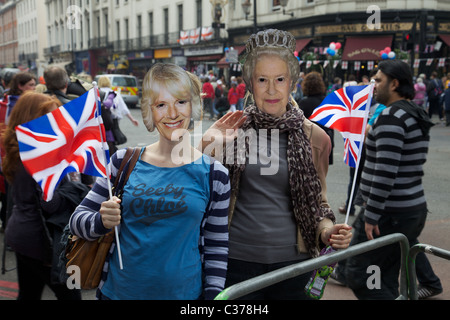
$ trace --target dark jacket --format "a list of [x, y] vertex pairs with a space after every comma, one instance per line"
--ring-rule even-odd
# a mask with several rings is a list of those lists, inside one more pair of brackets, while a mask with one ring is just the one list
[[58, 90], [46, 90], [48, 91], [44, 92], [45, 94], [52, 95], [56, 96], [59, 101], [64, 105], [69, 102], [71, 101], [67, 95], [62, 92]]
[[41, 261], [45, 263], [50, 263], [53, 259], [53, 240], [59, 241], [58, 235], [62, 234], [62, 230], [67, 223], [73, 211], [87, 193], [89, 189], [84, 185], [80, 183], [74, 183], [65, 178], [60, 183], [54, 193], [52, 200], [47, 202], [42, 199], [42, 192], [39, 186], [32, 177], [25, 169], [21, 161], [14, 177], [13, 183], [9, 185], [10, 197], [8, 201], [8, 206], [10, 211], [5, 232], [6, 243], [15, 251], [21, 254]]

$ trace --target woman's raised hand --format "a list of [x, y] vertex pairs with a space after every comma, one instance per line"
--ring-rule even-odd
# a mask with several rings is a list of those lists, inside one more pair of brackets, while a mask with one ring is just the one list
[[246, 119], [246, 116], [243, 115], [243, 111], [237, 111], [233, 112], [230, 112], [225, 115], [214, 123], [205, 133], [202, 138], [201, 142], [198, 149], [204, 152], [205, 148], [212, 143], [217, 144], [225, 144], [232, 141], [236, 138], [238, 133], [238, 129], [242, 126]]

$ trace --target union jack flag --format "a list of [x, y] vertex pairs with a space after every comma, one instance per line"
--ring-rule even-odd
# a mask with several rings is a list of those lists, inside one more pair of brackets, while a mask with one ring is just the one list
[[356, 167], [360, 149], [362, 145], [370, 106], [372, 97], [373, 85], [366, 86], [350, 86], [339, 89], [329, 94], [313, 112], [309, 119], [326, 127], [339, 131], [344, 139], [344, 162], [351, 167]]
[[70, 172], [80, 172], [88, 175], [108, 178], [106, 165], [110, 162], [109, 151], [105, 137], [105, 131], [101, 116], [98, 89], [92, 89], [80, 97], [41, 117], [16, 127], [16, 133], [19, 145], [20, 157], [25, 167], [42, 189], [44, 200], [48, 201], [52, 199], [53, 193], [59, 182]]
[[[12, 95], [5, 95], [2, 101], [0, 101], [0, 131], [4, 130], [8, 122], [10, 114], [17, 101], [19, 97], [20, 96]], [[1, 164], [1, 159], [3, 159], [5, 155], [5, 151], [3, 147], [3, 142], [1, 141], [0, 146], [0, 155], [1, 157], [0, 162]], [[0, 141], [2, 138], [3, 137], [0, 137]]]

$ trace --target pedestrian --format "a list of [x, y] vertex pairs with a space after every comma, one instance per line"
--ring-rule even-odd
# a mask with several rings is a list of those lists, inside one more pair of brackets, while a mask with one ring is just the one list
[[[321, 104], [325, 97], [326, 89], [325, 84], [321, 75], [317, 72], [314, 71], [307, 74], [304, 79], [302, 83], [303, 98], [298, 104], [299, 108], [304, 112], [305, 117], [309, 119], [315, 108]], [[331, 142], [331, 151], [329, 157], [329, 164], [333, 164], [334, 135], [334, 130], [323, 126], [319, 125], [327, 134], [330, 138]]]
[[415, 91], [415, 95], [413, 101], [415, 103], [419, 106], [425, 109], [426, 105], [425, 106], [426, 101], [426, 97], [427, 91], [425, 84], [423, 83], [423, 79], [419, 77], [418, 79], [417, 77], [416, 83], [414, 86]]
[[[26, 72], [20, 72], [18, 73], [9, 73], [13, 76], [8, 82], [8, 89], [0, 102], [0, 132], [4, 131], [8, 122], [11, 113], [21, 95], [25, 92], [34, 90], [36, 86], [36, 79], [33, 74]], [[8, 183], [0, 169], [0, 197], [2, 205], [0, 213], [1, 229], [4, 230], [6, 226], [7, 212], [6, 214], [8, 198]], [[2, 160], [5, 156], [5, 150], [3, 142], [3, 136], [0, 136], [0, 156]]]
[[352, 86], [357, 86], [358, 84], [356, 80], [356, 79], [355, 75], [351, 74], [350, 74], [347, 79], [347, 80], [343, 85], [343, 87]]
[[[327, 201], [326, 188], [326, 176], [328, 168], [328, 158], [331, 147], [330, 139], [323, 130], [304, 117], [303, 113], [296, 105], [291, 96], [299, 75], [299, 65], [295, 54], [295, 38], [286, 31], [270, 29], [252, 35], [246, 43], [246, 58], [243, 68], [243, 78], [255, 104], [247, 105], [243, 112], [237, 111], [226, 115], [205, 132], [200, 147], [207, 152], [211, 151], [230, 170], [231, 194], [229, 215], [230, 247], [226, 287], [280, 268], [304, 261], [317, 256], [320, 248], [330, 245], [337, 250], [348, 247], [351, 237], [350, 226], [334, 223], [335, 217]], [[304, 289], [310, 277], [309, 272], [242, 297], [242, 299], [307, 299]], [[219, 140], [225, 141], [225, 149], [220, 145]]]
[[36, 78], [33, 74], [26, 72], [21, 72], [14, 75], [11, 81], [10, 87], [10, 91], [7, 93], [10, 95], [20, 96], [23, 93], [30, 90], [34, 92], [36, 85]]
[[[414, 97], [414, 89], [410, 67], [399, 59], [380, 62], [375, 79], [374, 96], [377, 102], [387, 106], [376, 119], [366, 138], [366, 155], [360, 183], [360, 188], [365, 204], [364, 214], [359, 216], [354, 225], [355, 234], [352, 245], [393, 233], [403, 233], [408, 239], [411, 246], [417, 243], [427, 217], [427, 206], [422, 183], [423, 165], [426, 161], [430, 137], [429, 132], [432, 123], [424, 110], [411, 101]], [[399, 294], [400, 249], [397, 243], [346, 259], [346, 281], [358, 299], [396, 299]], [[366, 284], [369, 276], [366, 269], [373, 264], [380, 268], [381, 281], [380, 288], [376, 290], [369, 289]], [[421, 266], [421, 272], [426, 273], [429, 280], [435, 276], [427, 259], [427, 267]], [[426, 258], [424, 253], [419, 259]], [[418, 273], [418, 281], [422, 282]], [[389, 150], [388, 157], [385, 150]]]
[[443, 119], [442, 111], [441, 104], [442, 106], [441, 96], [443, 92], [442, 80], [437, 77], [437, 72], [433, 71], [429, 83], [427, 87], [427, 93], [429, 104], [428, 114], [431, 120], [433, 115], [433, 114], [437, 114], [439, 119], [442, 121]]
[[[71, 231], [80, 237], [90, 240], [97, 238], [120, 225], [120, 241], [123, 264], [121, 271], [116, 249], [105, 264], [106, 273], [97, 293], [99, 299], [144, 299], [212, 299], [223, 290], [227, 266], [228, 240], [227, 217], [230, 189], [228, 171], [218, 162], [193, 148], [189, 137], [185, 135], [192, 119], [200, 119], [202, 110], [201, 83], [196, 76], [175, 65], [158, 63], [151, 67], [144, 80], [141, 107], [144, 124], [149, 132], [159, 130], [159, 141], [141, 149], [139, 158], [125, 186], [122, 199], [115, 197], [109, 199], [106, 179], [98, 179], [92, 190], [75, 211], [70, 222]], [[111, 184], [115, 180], [118, 169], [125, 154], [124, 148], [111, 157]]]
[[239, 98], [238, 93], [237, 87], [237, 83], [236, 81], [232, 81], [228, 93], [227, 98], [228, 96], [228, 102], [230, 106], [230, 111], [233, 112], [237, 110], [237, 106]]
[[230, 107], [227, 96], [227, 92], [224, 90], [226, 89], [221, 80], [217, 80], [217, 86], [215, 92], [215, 98], [216, 102], [215, 103], [215, 107], [217, 111], [217, 118], [219, 119], [225, 115], [228, 111]]
[[219, 80], [214, 76], [211, 80], [211, 85], [213, 86], [214, 92], [214, 96], [212, 100], [212, 109], [213, 113], [212, 120], [217, 120], [218, 115], [219, 113], [216, 108], [216, 105], [218, 96], [217, 92], [219, 89], [219, 93], [222, 89], [223, 90], [221, 81]]
[[112, 98], [113, 100], [113, 119], [122, 119], [125, 115], [129, 119], [134, 126], [139, 126], [139, 121], [134, 118], [131, 113], [123, 99], [121, 94], [111, 89], [111, 83], [108, 77], [103, 76], [99, 78], [98, 85], [99, 89], [105, 93], [105, 100], [112, 91], [114, 93]]
[[[102, 103], [103, 107], [107, 109], [110, 114], [110, 119], [112, 122], [112, 126], [111, 124], [107, 131], [105, 126], [106, 139], [109, 147], [110, 155], [117, 151], [117, 145], [122, 144], [126, 142], [126, 137], [120, 129], [119, 120], [126, 116], [131, 121], [134, 126], [138, 126], [139, 122], [132, 116], [129, 110], [120, 93], [116, 92], [111, 89], [111, 82], [109, 78], [105, 76], [103, 76], [98, 79], [98, 86], [101, 93], [103, 93], [103, 99]], [[123, 135], [125, 139], [124, 140], [125, 142], [120, 141], [121, 137], [116, 136], [118, 135]], [[104, 117], [104, 112], [102, 112], [102, 116]]]
[[445, 89], [444, 104], [446, 120], [446, 126], [450, 126], [450, 82], [448, 82], [448, 86], [446, 90]]
[[242, 76], [241, 78], [240, 76], [236, 78], [238, 84], [236, 88], [238, 97], [238, 101], [236, 105], [236, 109], [239, 110], [243, 110], [246, 91], [246, 87], [244, 82], [243, 81]]
[[49, 286], [59, 300], [81, 300], [80, 290], [70, 290], [65, 283], [61, 283], [54, 281], [60, 273], [55, 269], [59, 259], [51, 249], [57, 247], [62, 231], [75, 207], [67, 197], [67, 186], [71, 183], [66, 176], [55, 191], [53, 198], [47, 202], [42, 199], [42, 191], [39, 185], [25, 169], [19, 155], [19, 147], [15, 131], [16, 126], [30, 121], [56, 109], [61, 103], [55, 98], [43, 94], [31, 92], [25, 92], [20, 98], [12, 111], [4, 136], [4, 143], [6, 154], [2, 166], [2, 170], [9, 184], [9, 192], [11, 196], [8, 201], [9, 212], [5, 234], [6, 243], [15, 251], [17, 263], [17, 272], [19, 288], [18, 300], [40, 300], [45, 285]]
[[332, 85], [331, 92], [332, 92], [337, 90], [341, 88], [342, 88], [342, 79], [338, 77], [335, 77], [334, 80], [333, 87]]
[[5, 124], [7, 123], [7, 120], [14, 106], [19, 98], [21, 94], [27, 91], [34, 91], [36, 86], [36, 79], [34, 75], [30, 73], [26, 72], [21, 72], [14, 74], [9, 84], [8, 89], [0, 102], [0, 108], [4, 109], [0, 114], [0, 123]]
[[44, 71], [44, 77], [47, 88], [46, 94], [55, 95], [58, 99], [63, 105], [71, 101], [71, 99], [66, 95], [70, 80], [66, 70], [60, 67], [55, 66], [51, 66]]
[[212, 120], [214, 116], [213, 105], [213, 100], [215, 96], [214, 88], [210, 82], [210, 81], [209, 77], [205, 77], [203, 78], [203, 82], [202, 91], [204, 96], [203, 97], [204, 111], [210, 112], [209, 113], [209, 120]]
[[11, 86], [11, 82], [13, 78], [16, 74], [20, 72], [20, 70], [18, 69], [5, 68], [0, 72], [1, 82], [1, 95], [2, 97], [9, 92]]

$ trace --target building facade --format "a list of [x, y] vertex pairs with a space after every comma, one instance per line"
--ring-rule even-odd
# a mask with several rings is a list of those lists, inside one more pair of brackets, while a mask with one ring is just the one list
[[[48, 19], [48, 32], [49, 44], [46, 50], [46, 57], [53, 63], [65, 65], [69, 70], [77, 73], [86, 72], [93, 76], [102, 73], [132, 73], [142, 79], [151, 65], [159, 61], [172, 62], [190, 69], [196, 69], [200, 66], [216, 64], [222, 57], [226, 33], [223, 28], [212, 36], [212, 26], [214, 22], [214, 0], [187, 0], [183, 1], [169, 0], [164, 2], [136, 0], [46, 0]], [[192, 39], [197, 35], [197, 40], [183, 42], [179, 36], [185, 31], [193, 34]], [[203, 38], [202, 32], [209, 34]], [[217, 1], [224, 4], [228, 1]], [[217, 19], [218, 23], [224, 20]]]
[[18, 67], [19, 54], [18, 47], [17, 20], [16, 9], [16, 5], [17, 1], [1, 1], [0, 14], [0, 66], [5, 67]]
[[19, 65], [29, 69], [41, 75], [46, 65], [46, 61], [44, 55], [44, 49], [47, 44], [45, 1], [25, 0], [18, 0], [16, 6], [18, 42], [18, 61]]
[[[267, 28], [277, 28], [290, 31], [297, 38], [297, 51], [303, 71], [318, 70], [331, 79], [335, 74], [344, 78], [352, 73], [361, 76], [370, 72], [382, 58], [380, 52], [387, 48], [395, 53], [397, 59], [406, 60], [414, 69], [416, 74], [437, 70], [442, 74], [449, 71], [450, 41], [450, 1], [444, 0], [217, 0], [169, 0], [165, 1], [131, 0], [0, 0], [0, 64], [26, 64], [33, 67], [39, 60], [41, 65], [57, 64], [65, 67], [72, 73], [87, 73], [93, 76], [103, 73], [133, 73], [141, 79], [151, 65], [159, 61], [172, 62], [203, 75], [212, 69], [215, 74], [240, 74], [239, 55], [243, 54], [245, 41], [252, 32]], [[339, 43], [340, 48], [330, 55], [328, 50], [330, 43]], [[43, 57], [39, 57], [43, 47]], [[37, 3], [44, 3], [44, 8]]]
[[[381, 0], [377, 1], [357, 0], [344, 0], [252, 1], [255, 4], [245, 5], [248, 1], [230, 0], [230, 19], [227, 30], [229, 34], [228, 44], [237, 47], [242, 46], [250, 33], [260, 29], [277, 28], [289, 31], [297, 38], [297, 49], [303, 71], [316, 70], [322, 72], [331, 79], [336, 75], [345, 78], [350, 74], [354, 74], [360, 79], [362, 75], [368, 74], [382, 58], [380, 52], [387, 48], [394, 52], [397, 59], [402, 59], [410, 64], [416, 75], [420, 73], [428, 73], [437, 69], [442, 75], [450, 71], [450, 1], [446, 0], [421, 1], [417, 0]], [[332, 56], [326, 52], [331, 43], [338, 43], [342, 47]]]

